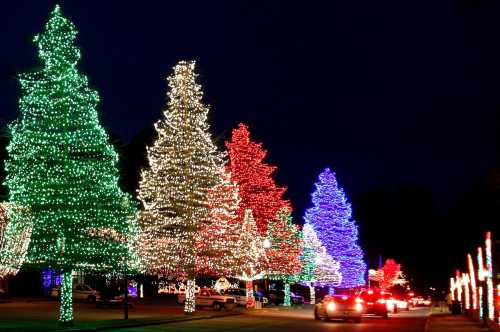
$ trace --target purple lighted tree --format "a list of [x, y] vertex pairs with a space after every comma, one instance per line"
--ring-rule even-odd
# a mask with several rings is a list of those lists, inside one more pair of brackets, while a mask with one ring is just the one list
[[314, 206], [306, 210], [304, 219], [306, 223], [310, 224], [317, 233], [318, 237], [334, 260], [340, 262], [340, 271], [343, 278], [338, 288], [351, 288], [361, 286], [365, 284], [366, 265], [363, 259], [363, 252], [357, 243], [358, 237], [358, 229], [351, 215], [351, 207], [347, 200], [344, 192], [338, 185], [335, 175], [328, 167], [319, 176], [319, 180], [315, 185], [316, 189], [312, 196], [312, 202]]

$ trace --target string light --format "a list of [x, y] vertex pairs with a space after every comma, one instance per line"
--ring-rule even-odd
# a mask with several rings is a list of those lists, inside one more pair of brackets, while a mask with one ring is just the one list
[[319, 240], [316, 233], [313, 228], [309, 223], [305, 223], [302, 230], [303, 238], [303, 249], [301, 257], [302, 267], [299, 278], [301, 282], [309, 287], [310, 295], [310, 303], [315, 304], [315, 286], [323, 286], [336, 287], [341, 283], [342, 277], [340, 271], [340, 264], [336, 261], [327, 253], [325, 248]]
[[469, 253], [467, 256], [468, 260], [469, 274], [470, 278], [470, 282], [472, 294], [472, 306], [473, 310], [477, 310], [477, 295], [476, 280], [473, 261], [471, 254]]
[[478, 271], [478, 278], [480, 286], [478, 288], [478, 297], [479, 317], [481, 320], [484, 316], [483, 293], [483, 287], [482, 285], [485, 279], [485, 272], [483, 266], [483, 261], [482, 248], [478, 247], [477, 251]]
[[180, 61], [174, 68], [173, 74], [168, 77], [169, 90], [168, 94], [169, 100], [162, 117], [155, 125], [157, 138], [147, 150], [149, 167], [142, 171], [139, 185], [138, 196], [143, 206], [140, 221], [142, 231], [140, 249], [149, 273], [159, 273], [176, 278], [187, 279], [185, 313], [194, 312], [194, 289], [196, 273], [196, 233], [202, 224], [210, 222], [210, 208], [208, 200], [209, 190], [219, 183], [221, 171], [224, 166], [224, 154], [219, 152], [210, 135], [207, 117], [209, 108], [202, 103], [203, 96], [202, 87], [196, 81], [195, 62]]
[[292, 223], [292, 219], [289, 208], [285, 207], [278, 211], [275, 221], [269, 224], [268, 229], [268, 239], [270, 243], [270, 247], [265, 249], [266, 261], [266, 272], [269, 279], [274, 280], [283, 280], [285, 284], [285, 297], [284, 306], [290, 306], [290, 282], [297, 282], [301, 269], [301, 264], [300, 257], [302, 249], [302, 239], [301, 232], [298, 226]]
[[[80, 50], [74, 43], [77, 33], [75, 26], [63, 15], [57, 5], [51, 14], [43, 32], [35, 37], [34, 41], [38, 48], [38, 56], [43, 66], [39, 71], [20, 74], [19, 79], [21, 87], [20, 116], [8, 126], [13, 137], [7, 149], [8, 157], [5, 163], [7, 174], [6, 184], [9, 190], [10, 202], [23, 207], [29, 212], [13, 210], [9, 217], [12, 227], [17, 228], [29, 218], [33, 224], [30, 241], [25, 264], [33, 266], [51, 267], [64, 270], [61, 294], [60, 320], [64, 323], [69, 323], [73, 320], [72, 303], [71, 271], [76, 270], [108, 271], [115, 270], [125, 271], [130, 267], [131, 251], [130, 243], [136, 209], [129, 195], [122, 192], [118, 186], [118, 156], [100, 124], [96, 109], [99, 99], [97, 92], [89, 87], [87, 77], [78, 71], [77, 64], [81, 57]], [[110, 230], [124, 241], [108, 237]]]
[[239, 216], [243, 219], [244, 211], [248, 209], [252, 210], [253, 216], [257, 224], [259, 233], [264, 237], [267, 233], [268, 224], [274, 220], [277, 213], [281, 208], [286, 207], [291, 209], [289, 201], [283, 199], [283, 195], [287, 188], [277, 186], [272, 176], [277, 167], [268, 165], [263, 162], [268, 152], [262, 148], [262, 144], [254, 142], [250, 139], [250, 133], [247, 126], [240, 123], [238, 127], [232, 131], [231, 141], [226, 141], [229, 159], [228, 168], [230, 171], [232, 180], [238, 184], [239, 188], [239, 194], [241, 198]]
[[13, 209], [21, 210], [22, 209], [9, 203], [0, 203], [0, 279], [8, 275], [14, 275], [18, 272], [25, 260], [28, 247], [30, 240], [32, 229], [32, 225], [31, 218], [29, 218], [29, 211], [24, 211], [27, 218], [23, 218], [16, 223], [10, 222], [9, 211]]
[[494, 293], [493, 278], [492, 255], [491, 232], [486, 232], [485, 249], [486, 268], [485, 272], [487, 289], [487, 299], [488, 317], [492, 322], [494, 319], [495, 312], [494, 305]]
[[363, 260], [363, 252], [357, 243], [358, 235], [358, 230], [354, 220], [351, 217], [351, 208], [342, 189], [338, 185], [335, 175], [328, 167], [319, 175], [319, 180], [315, 185], [316, 189], [312, 196], [313, 207], [307, 209], [304, 218], [306, 223], [309, 223], [315, 230], [320, 241], [325, 247], [327, 252], [332, 258], [340, 263], [340, 272], [342, 276], [342, 280], [339, 286], [341, 288], [351, 288], [365, 285], [366, 264]]

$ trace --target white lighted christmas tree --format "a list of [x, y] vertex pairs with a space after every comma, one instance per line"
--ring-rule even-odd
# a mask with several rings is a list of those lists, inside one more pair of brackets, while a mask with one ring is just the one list
[[210, 210], [209, 214], [209, 218], [199, 225], [196, 235], [196, 267], [197, 273], [201, 275], [218, 277], [223, 276], [234, 276], [240, 272], [240, 266], [241, 260], [237, 259], [241, 249], [238, 242], [242, 234], [242, 224], [238, 219], [239, 198], [237, 185], [232, 181], [229, 174], [221, 168], [221, 171], [219, 183], [209, 190], [207, 198]]
[[[10, 274], [15, 275], [21, 267], [25, 260], [32, 230], [32, 222], [29, 214], [29, 210], [20, 208], [10, 203], [0, 203], [0, 278]], [[25, 217], [16, 223], [10, 222], [9, 215], [9, 210], [18, 210], [17, 213], [24, 213]]]
[[241, 234], [238, 244], [239, 246], [238, 265], [240, 269], [240, 274], [236, 277], [246, 282], [247, 307], [251, 307], [254, 305], [253, 290], [253, 281], [262, 278], [262, 257], [265, 256], [264, 239], [263, 237], [259, 235], [257, 225], [253, 217], [251, 209], [244, 210], [245, 211]]
[[195, 311], [194, 290], [196, 271], [196, 231], [211, 216], [207, 197], [210, 189], [218, 183], [221, 169], [224, 165], [222, 153], [218, 152], [209, 132], [207, 117], [209, 108], [202, 103], [203, 96], [202, 87], [196, 81], [195, 62], [180, 61], [174, 68], [173, 74], [168, 78], [169, 88], [169, 101], [162, 118], [155, 125], [157, 137], [152, 146], [147, 148], [149, 167], [142, 172], [138, 196], [143, 205], [143, 211], [141, 217], [141, 251], [149, 271], [162, 273], [170, 276], [187, 280], [185, 312], [189, 313]]

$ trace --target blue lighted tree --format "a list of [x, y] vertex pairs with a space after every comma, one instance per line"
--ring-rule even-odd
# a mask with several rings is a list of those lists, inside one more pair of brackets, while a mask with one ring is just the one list
[[361, 286], [365, 284], [366, 265], [363, 259], [363, 252], [357, 242], [358, 238], [358, 231], [356, 223], [352, 218], [351, 206], [348, 202], [344, 192], [338, 185], [335, 175], [328, 167], [319, 176], [319, 181], [315, 183], [316, 190], [312, 195], [312, 199], [313, 207], [306, 210], [304, 219], [306, 223], [309, 223], [315, 230], [319, 239], [333, 259], [340, 262], [340, 270], [342, 277], [342, 281], [338, 288], [351, 288]]

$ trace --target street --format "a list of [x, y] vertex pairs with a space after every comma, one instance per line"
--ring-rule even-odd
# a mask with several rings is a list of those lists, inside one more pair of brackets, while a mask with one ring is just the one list
[[420, 308], [407, 312], [399, 313], [392, 316], [387, 320], [373, 317], [365, 317], [361, 323], [357, 324], [352, 322], [334, 321], [315, 321], [313, 318], [313, 313], [311, 308], [299, 308], [286, 310], [281, 308], [274, 309], [265, 309], [243, 314], [243, 315], [202, 320], [191, 321], [126, 329], [118, 329], [113, 331], [129, 332], [150, 331], [270, 331], [277, 332], [284, 331], [288, 332], [293, 331], [339, 331], [346, 332], [350, 331], [363, 332], [423, 332], [428, 314], [429, 310], [425, 308]]

